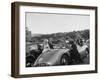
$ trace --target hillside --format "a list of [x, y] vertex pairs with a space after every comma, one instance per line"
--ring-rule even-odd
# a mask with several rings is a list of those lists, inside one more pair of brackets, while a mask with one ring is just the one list
[[81, 31], [66, 32], [61, 32], [57, 33], [47, 34], [43, 35], [45, 34], [40, 34], [39, 36], [39, 33], [37, 37], [35, 33], [35, 36], [32, 36], [32, 42], [36, 43], [40, 43], [43, 42], [44, 39], [52, 39], [52, 40], [54, 43], [65, 40], [68, 36], [69, 37], [73, 39], [74, 40], [79, 36], [86, 40], [89, 39], [89, 30], [83, 30]]

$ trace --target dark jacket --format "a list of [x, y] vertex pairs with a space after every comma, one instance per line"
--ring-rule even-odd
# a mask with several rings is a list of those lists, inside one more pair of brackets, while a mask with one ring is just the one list
[[71, 54], [71, 58], [75, 60], [76, 61], [82, 61], [79, 53], [77, 49], [77, 47], [72, 40], [71, 42], [70, 40], [71, 48], [70, 52]]

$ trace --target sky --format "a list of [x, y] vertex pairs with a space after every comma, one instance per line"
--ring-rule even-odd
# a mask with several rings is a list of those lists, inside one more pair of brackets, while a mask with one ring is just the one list
[[32, 33], [33, 34], [48, 34], [60, 32], [66, 32], [77, 31], [82, 30], [89, 29], [90, 25], [90, 16], [88, 15], [82, 15], [68, 14], [56, 14], [42, 13], [26, 13], [26, 25], [24, 26], [28, 27], [28, 28]]

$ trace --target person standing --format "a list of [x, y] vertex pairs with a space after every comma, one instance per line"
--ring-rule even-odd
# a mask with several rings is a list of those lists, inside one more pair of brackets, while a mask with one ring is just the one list
[[50, 50], [50, 48], [48, 39], [44, 39], [43, 46], [43, 52]]
[[50, 38], [48, 43], [50, 47], [50, 49], [54, 49], [54, 47], [52, 46], [54, 46], [52, 42], [53, 42], [52, 38]]
[[74, 59], [76, 63], [82, 63], [82, 60], [80, 55], [77, 49], [77, 47], [75, 43], [73, 43], [75, 42], [71, 40], [71, 41], [68, 42], [71, 44], [70, 55], [71, 53], [71, 59]]

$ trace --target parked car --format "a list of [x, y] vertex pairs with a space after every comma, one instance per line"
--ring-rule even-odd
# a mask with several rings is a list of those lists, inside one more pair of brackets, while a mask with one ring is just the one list
[[50, 50], [49, 50], [41, 54], [37, 59], [34, 64], [34, 66], [49, 66], [60, 65], [64, 65], [67, 64], [65, 65], [69, 64], [68, 60], [69, 62], [69, 55], [70, 57], [69, 50], [70, 49], [52, 49]]
[[89, 54], [89, 47], [86, 45], [81, 46], [77, 45], [78, 52], [79, 52], [82, 59], [86, 58]]
[[26, 53], [26, 67], [32, 67], [35, 61], [42, 52], [42, 49], [40, 45], [36, 45], [34, 46], [30, 46], [29, 51], [29, 53]]
[[[68, 48], [64, 48], [66, 49], [51, 49], [41, 54], [34, 63], [33, 67], [34, 65], [35, 67], [46, 66], [51, 66], [66, 65], [76, 64], [78, 63], [74, 62], [75, 61], [71, 59], [70, 49]], [[79, 45], [76, 45], [81, 58], [82, 59], [84, 64], [90, 63], [89, 62], [89, 56], [87, 59], [87, 49], [88, 49], [87, 45], [84, 45], [80, 47]]]

